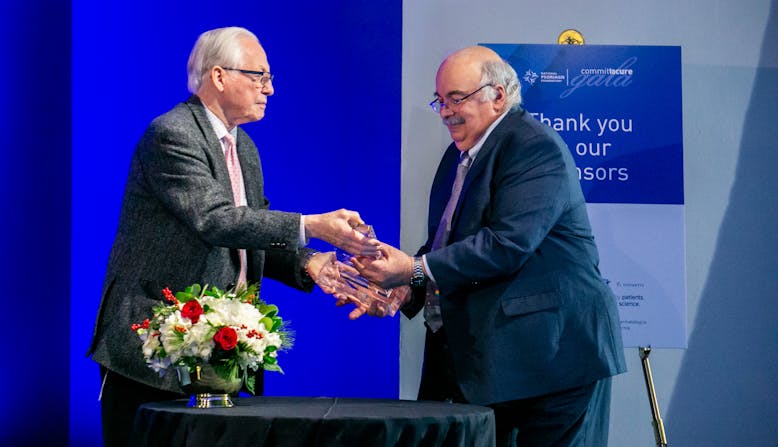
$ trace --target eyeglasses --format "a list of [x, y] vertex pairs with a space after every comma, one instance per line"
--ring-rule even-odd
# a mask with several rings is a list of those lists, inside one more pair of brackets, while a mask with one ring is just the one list
[[266, 86], [270, 82], [272, 82], [274, 76], [271, 72], [257, 71], [247, 70], [235, 68], [225, 67], [221, 67], [225, 70], [233, 71], [237, 71], [249, 77], [255, 84], [259, 84], [261, 86]]
[[486, 87], [493, 87], [493, 84], [485, 84], [480, 87], [474, 91], [459, 98], [452, 98], [445, 102], [439, 97], [429, 103], [430, 106], [435, 113], [439, 113], [445, 105], [450, 108], [458, 106], [469, 98], [477, 93]]

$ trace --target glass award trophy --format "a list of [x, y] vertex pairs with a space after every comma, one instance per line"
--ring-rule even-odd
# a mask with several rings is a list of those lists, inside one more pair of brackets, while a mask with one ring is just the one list
[[[351, 261], [352, 255], [344, 251], [337, 249], [335, 264], [340, 274], [340, 280], [335, 287], [337, 293], [341, 294], [369, 309], [373, 309], [380, 316], [394, 316], [397, 311], [404, 301], [406, 295], [411, 289], [405, 286], [392, 289], [385, 289], [367, 280], [354, 268]], [[358, 225], [354, 229], [370, 238], [376, 238], [372, 225]]]

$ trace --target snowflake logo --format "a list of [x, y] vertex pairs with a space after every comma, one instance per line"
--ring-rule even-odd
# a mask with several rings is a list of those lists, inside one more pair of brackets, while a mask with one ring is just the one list
[[536, 73], [529, 69], [524, 73], [523, 79], [531, 85], [534, 85], [535, 81], [537, 80], [538, 76]]

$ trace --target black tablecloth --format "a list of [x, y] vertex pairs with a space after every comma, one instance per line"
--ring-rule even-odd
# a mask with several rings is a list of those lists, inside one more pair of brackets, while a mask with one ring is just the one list
[[370, 399], [281, 397], [233, 398], [236, 407], [203, 409], [187, 408], [185, 400], [145, 404], [138, 409], [130, 445], [143, 446], [309, 446], [493, 446], [495, 442], [495, 424], [492, 410], [481, 406], [435, 402]]

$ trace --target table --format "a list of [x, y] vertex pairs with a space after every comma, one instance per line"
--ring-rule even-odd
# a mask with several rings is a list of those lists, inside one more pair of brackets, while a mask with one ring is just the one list
[[233, 398], [236, 407], [200, 409], [186, 407], [186, 400], [180, 400], [145, 404], [138, 408], [130, 446], [235, 446], [479, 446], [495, 446], [495, 419], [491, 408], [472, 405], [419, 401], [378, 399], [281, 397]]

